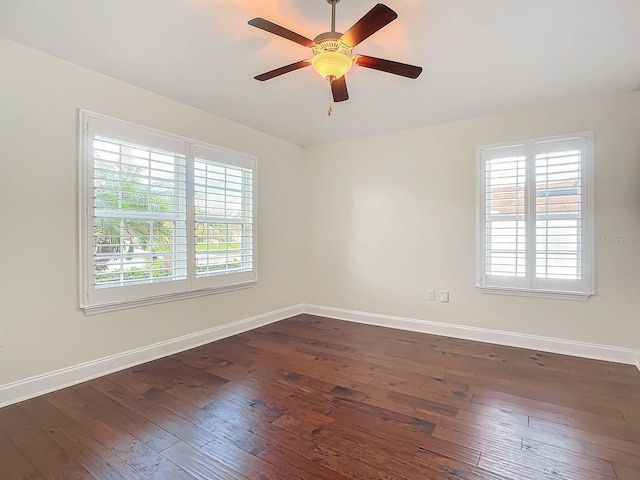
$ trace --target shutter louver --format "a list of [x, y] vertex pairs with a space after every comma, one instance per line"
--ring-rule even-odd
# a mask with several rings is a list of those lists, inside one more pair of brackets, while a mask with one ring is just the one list
[[526, 275], [526, 258], [527, 254], [526, 237], [526, 198], [525, 194], [526, 166], [525, 157], [521, 156], [490, 159], [485, 163], [485, 243], [486, 275], [501, 276], [522, 277]]
[[576, 280], [582, 277], [581, 264], [582, 224], [581, 157], [580, 150], [537, 155], [535, 160], [536, 174], [536, 277]]
[[253, 170], [245, 168], [227, 165], [196, 157], [194, 167], [195, 227], [196, 278], [210, 277], [222, 274], [247, 272], [253, 270]]
[[186, 209], [185, 156], [102, 136], [95, 136], [92, 144], [94, 181], [93, 214], [94, 276], [96, 288], [119, 287], [183, 279], [187, 276], [186, 253], [187, 232], [184, 218]]

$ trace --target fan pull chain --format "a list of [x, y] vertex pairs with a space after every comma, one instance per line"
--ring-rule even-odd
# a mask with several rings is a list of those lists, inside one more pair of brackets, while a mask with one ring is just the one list
[[332, 113], [332, 106], [329, 106], [328, 108], [327, 115], [330, 117]]

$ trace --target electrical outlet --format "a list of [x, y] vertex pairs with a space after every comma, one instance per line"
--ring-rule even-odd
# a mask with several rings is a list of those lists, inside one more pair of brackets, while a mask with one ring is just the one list
[[445, 302], [449, 302], [449, 291], [447, 290], [440, 290], [440, 302], [447, 303]]
[[292, 281], [290, 280], [286, 280], [285, 283], [285, 290], [290, 290], [292, 287]]
[[436, 293], [435, 289], [429, 289], [428, 292], [428, 300], [433, 301], [435, 301], [436, 297]]

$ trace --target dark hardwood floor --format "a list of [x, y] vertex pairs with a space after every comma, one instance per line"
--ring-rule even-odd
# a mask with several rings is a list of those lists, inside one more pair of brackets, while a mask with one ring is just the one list
[[466, 479], [500, 480], [505, 479], [640, 479], [640, 372], [631, 366], [381, 328], [304, 315], [0, 409], [0, 479], [208, 479]]

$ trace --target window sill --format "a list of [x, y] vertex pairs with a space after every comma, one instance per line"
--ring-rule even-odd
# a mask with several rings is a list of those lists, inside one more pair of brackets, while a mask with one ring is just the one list
[[198, 290], [187, 292], [183, 292], [122, 302], [107, 304], [88, 306], [83, 306], [82, 308], [87, 316], [134, 308], [180, 300], [210, 295], [220, 293], [250, 288], [258, 282], [255, 279], [250, 281], [221, 287]]
[[555, 299], [586, 302], [594, 293], [564, 292], [556, 291], [532, 290], [528, 290], [512, 288], [480, 286], [478, 284], [477, 287], [483, 294], [488, 294], [529, 297]]

